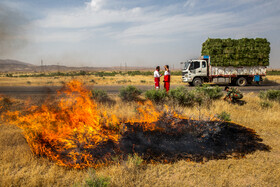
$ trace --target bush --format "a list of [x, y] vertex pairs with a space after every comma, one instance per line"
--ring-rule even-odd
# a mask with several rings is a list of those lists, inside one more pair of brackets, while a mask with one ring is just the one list
[[89, 176], [90, 177], [85, 180], [85, 185], [82, 186], [91, 187], [106, 187], [110, 185], [110, 178], [106, 177], [97, 177], [94, 170], [92, 169], [90, 169], [88, 173]]
[[141, 157], [136, 154], [132, 155], [128, 155], [128, 157], [127, 161], [128, 165], [133, 165], [134, 167], [138, 167], [142, 164], [143, 160]]
[[113, 101], [108, 95], [106, 91], [102, 90], [92, 90], [91, 93], [92, 93], [92, 97], [95, 101], [105, 103], [112, 103]]
[[267, 101], [261, 101], [260, 104], [261, 108], [265, 109], [270, 108], [273, 106], [271, 102]]
[[186, 87], [182, 86], [180, 86], [175, 89], [171, 89], [169, 92], [169, 98], [175, 103], [176, 103], [181, 106], [193, 106], [195, 102], [195, 97], [193, 93], [194, 92], [189, 92]]
[[213, 87], [208, 85], [202, 85], [201, 87], [197, 87], [194, 89], [198, 92], [201, 92], [209, 96], [209, 98], [214, 100], [216, 99], [220, 99], [223, 95], [222, 90], [223, 89], [218, 86]]
[[142, 91], [134, 86], [128, 85], [130, 86], [124, 87], [120, 90], [120, 92], [119, 97], [124, 101], [128, 102], [133, 101], [138, 101], [140, 100], [139, 97], [141, 95]]
[[280, 90], [268, 90], [266, 91], [262, 91], [259, 93], [259, 97], [262, 99], [273, 101], [277, 101], [280, 102]]
[[124, 84], [132, 81], [130, 80], [122, 79], [124, 80], [119, 80], [115, 82], [119, 84]]
[[205, 105], [209, 107], [211, 103], [212, 100], [210, 99], [209, 95], [202, 91], [196, 89], [190, 92], [194, 95], [194, 102], [196, 103], [200, 106]]
[[146, 91], [145, 94], [146, 99], [148, 99], [155, 103], [163, 103], [165, 100], [167, 96], [167, 94], [165, 90], [158, 90], [153, 89]]
[[217, 115], [218, 118], [224, 121], [231, 121], [230, 114], [224, 111], [218, 114]]

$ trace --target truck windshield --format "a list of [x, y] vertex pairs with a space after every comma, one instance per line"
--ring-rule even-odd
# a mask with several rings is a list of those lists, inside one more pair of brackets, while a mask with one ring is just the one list
[[187, 69], [188, 69], [190, 62], [185, 62], [185, 66], [182, 68], [186, 70]]

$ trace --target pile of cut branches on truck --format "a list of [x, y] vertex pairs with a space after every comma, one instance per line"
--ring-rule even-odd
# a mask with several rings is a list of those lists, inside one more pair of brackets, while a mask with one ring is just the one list
[[247, 39], [249, 38], [235, 39], [216, 39], [208, 38], [202, 45], [201, 55], [209, 55], [211, 58], [211, 65], [216, 66], [235, 66], [233, 67], [242, 66], [269, 66], [270, 43], [265, 38]]

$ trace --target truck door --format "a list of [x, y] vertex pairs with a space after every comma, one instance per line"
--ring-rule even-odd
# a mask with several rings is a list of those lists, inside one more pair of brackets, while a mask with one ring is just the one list
[[207, 62], [205, 61], [201, 61], [201, 76], [207, 76]]
[[191, 73], [196, 75], [196, 76], [201, 73], [201, 68], [200, 61], [194, 61], [191, 63], [190, 70]]

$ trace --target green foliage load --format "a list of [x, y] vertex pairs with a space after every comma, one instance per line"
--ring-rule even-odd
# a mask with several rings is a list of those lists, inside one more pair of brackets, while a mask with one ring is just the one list
[[215, 39], [209, 38], [202, 44], [202, 48], [201, 55], [209, 55], [211, 59], [211, 66], [233, 66], [235, 67], [240, 66], [269, 66], [270, 43], [265, 38], [247, 39], [249, 38], [235, 39]]
[[141, 95], [142, 91], [134, 86], [128, 85], [130, 86], [124, 87], [120, 90], [120, 92], [119, 97], [124, 101], [129, 102], [134, 101], [138, 101], [140, 100], [139, 96]]

